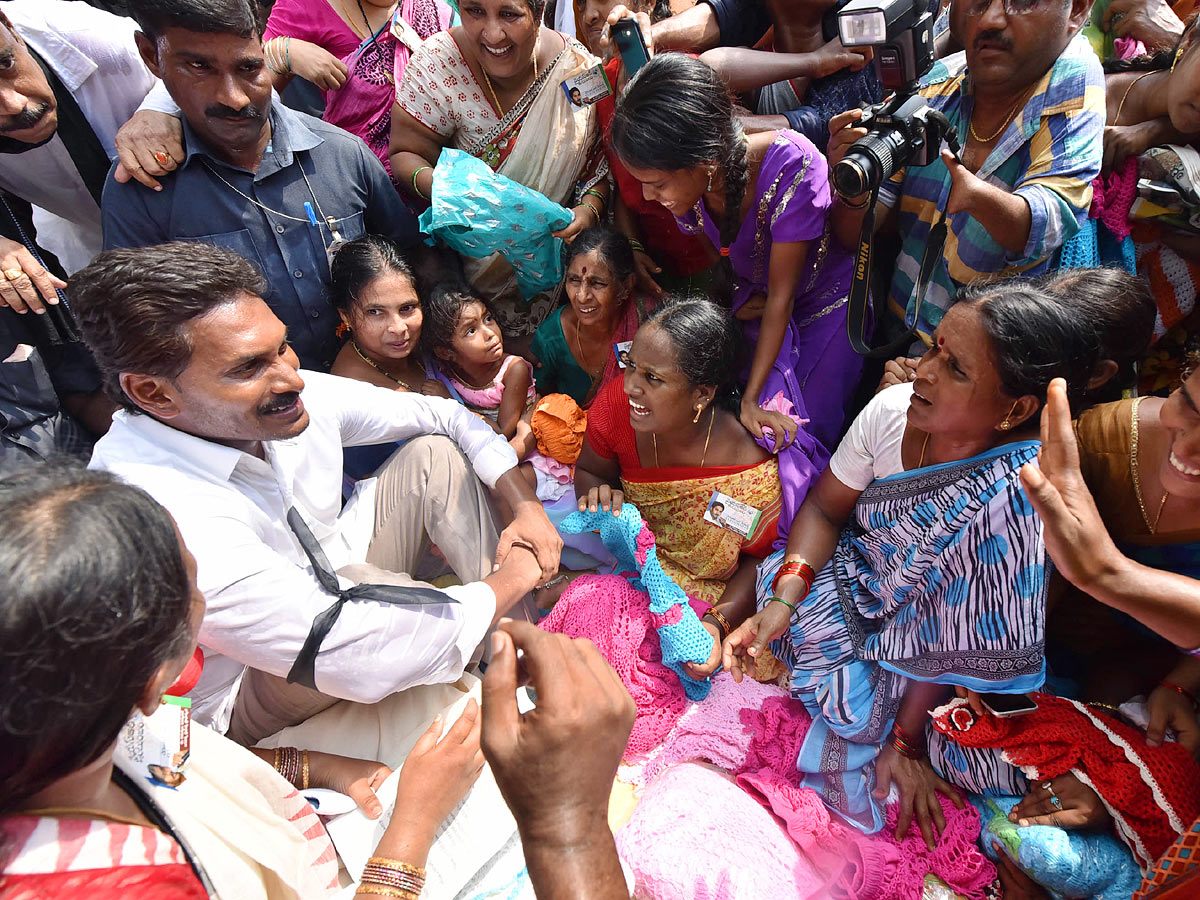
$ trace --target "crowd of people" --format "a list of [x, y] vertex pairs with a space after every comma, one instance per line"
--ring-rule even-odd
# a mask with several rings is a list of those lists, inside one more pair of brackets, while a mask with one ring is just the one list
[[[906, 87], [890, 78], [896, 47], [842, 45], [830, 0], [212, 0], [0, 0], [0, 832], [0, 897], [485, 898], [751, 897], [925, 900], [1200, 897], [1200, 155], [1200, 61], [1193, 0], [913, 0], [933, 61]], [[930, 139], [856, 194], [845, 177], [880, 126], [866, 110], [897, 89], [914, 92]], [[646, 59], [617, 50], [631, 18]]]

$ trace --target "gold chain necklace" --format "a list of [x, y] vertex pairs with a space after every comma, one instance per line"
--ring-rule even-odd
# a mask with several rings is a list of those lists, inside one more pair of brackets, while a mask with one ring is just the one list
[[361, 349], [355, 340], [351, 340], [351, 345], [359, 357], [365, 362], [381, 373], [385, 377], [411, 392], [418, 392], [413, 387], [403, 380], [382, 368], [376, 361], [366, 355]]
[[1024, 105], [1025, 99], [1023, 94], [1014, 105], [998, 129], [986, 138], [979, 135], [975, 128], [974, 121], [974, 109], [972, 112], [972, 117], [969, 126], [969, 132], [971, 137], [981, 144], [988, 144], [1002, 133], [1008, 126], [1019, 109]]
[[[703, 469], [705, 462], [713, 425], [715, 418], [715, 405], [710, 412], [710, 420], [703, 449], [701, 462], [699, 468]], [[656, 434], [652, 432], [652, 442], [655, 459], [655, 468], [660, 468], [658, 455]]]
[[1151, 535], [1155, 535], [1162, 515], [1169, 492], [1165, 488], [1154, 522], [1150, 522], [1143, 499], [1138, 468], [1139, 429], [1138, 424], [1138, 408], [1143, 398], [1139, 397], [1134, 400], [1131, 412], [1131, 443], [1130, 458], [1131, 476], [1133, 481], [1135, 496], [1143, 519]]
[[1115, 126], [1119, 124], [1122, 110], [1129, 95], [1134, 86], [1141, 80], [1149, 75], [1156, 74], [1162, 70], [1151, 70], [1140, 75], [1131, 81], [1124, 92], [1120, 101], [1112, 124]]
[[[502, 106], [499, 101], [489, 76], [481, 60], [480, 62], [480, 70], [483, 75], [486, 86], [490, 94], [497, 111], [502, 119], [505, 114]], [[533, 79], [531, 83], [535, 83], [538, 78], [538, 63], [537, 59], [540, 39], [535, 44], [532, 62], [533, 64]]]
[[923, 466], [925, 455], [929, 440], [930, 434], [926, 433], [922, 446], [917, 469], [922, 468]]

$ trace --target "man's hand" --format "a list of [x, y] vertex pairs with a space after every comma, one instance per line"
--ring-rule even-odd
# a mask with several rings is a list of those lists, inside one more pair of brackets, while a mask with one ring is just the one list
[[320, 46], [297, 38], [292, 38], [288, 44], [291, 72], [305, 79], [324, 91], [336, 91], [344, 85], [348, 76], [348, 69], [344, 62]]
[[951, 189], [947, 203], [946, 216], [948, 217], [962, 211], [973, 210], [973, 205], [980, 200], [981, 187], [986, 187], [987, 183], [972, 172], [948, 149], [943, 149], [941, 155], [951, 177]]
[[1197, 719], [1196, 709], [1188, 699], [1177, 691], [1160, 684], [1152, 691], [1147, 700], [1148, 723], [1146, 730], [1146, 741], [1151, 746], [1161, 746], [1165, 738], [1165, 733], [1169, 729], [1175, 732], [1177, 741], [1195, 756], [1200, 749], [1200, 723]]
[[868, 134], [867, 129], [856, 124], [862, 119], [863, 111], [856, 108], [837, 114], [830, 119], [829, 126], [830, 136], [826, 153], [829, 169], [832, 170], [835, 165], [840, 162], [851, 145]]
[[139, 110], [118, 131], [115, 138], [119, 159], [113, 178], [120, 183], [126, 183], [132, 178], [147, 187], [160, 192], [162, 188], [157, 178], [175, 170], [187, 158], [182, 143], [182, 125], [179, 119], [168, 114], [151, 110]]
[[[492, 657], [483, 681], [482, 747], [503, 795], [519, 825], [525, 845], [551, 845], [557, 852], [574, 851], [604, 835], [611, 843], [607, 823], [608, 797], [635, 718], [635, 704], [618, 676], [590, 641], [546, 632], [527, 622], [502, 621], [492, 636]], [[524, 652], [521, 664], [537, 694], [537, 708], [520, 716], [514, 695], [518, 684], [518, 649]]]
[[1030, 463], [1023, 466], [1020, 475], [1028, 497], [1044, 524], [1044, 542], [1058, 570], [1076, 586], [1085, 591], [1093, 580], [1099, 576], [1106, 560], [1114, 560], [1121, 557], [1106, 529], [1084, 480], [1080, 467], [1078, 447], [1072, 424], [1065, 381], [1059, 377], [1051, 382], [1041, 421], [1042, 448], [1039, 452], [1039, 466]]
[[879, 384], [876, 389], [877, 393], [888, 387], [898, 384], [903, 384], [915, 381], [917, 365], [922, 357], [901, 357], [888, 361], [885, 365], [884, 372]]
[[[611, 38], [611, 27], [622, 19], [634, 19], [640, 27], [649, 59], [654, 57], [654, 46], [653, 31], [649, 14], [644, 12], [636, 13], [619, 3], [610, 12], [600, 34], [599, 48], [604, 59], [609, 61], [620, 53]], [[618, 93], [628, 78], [622, 63], [618, 76], [618, 85], [614, 86]]]
[[22, 244], [0, 236], [0, 298], [17, 313], [24, 314], [31, 310], [40, 314], [45, 312], [45, 304], [57, 305], [59, 301], [56, 290], [65, 287], [66, 283], [49, 273]]
[[514, 507], [514, 518], [500, 535], [495, 558], [494, 571], [498, 570], [515, 543], [524, 543], [531, 547], [542, 571], [541, 581], [545, 582], [555, 577], [558, 571], [561, 551], [563, 544], [562, 538], [547, 517], [541, 503], [535, 500], [522, 502]]
[[764, 608], [738, 626], [725, 640], [722, 650], [722, 665], [733, 677], [736, 683], [741, 683], [744, 671], [753, 675], [757, 662], [770, 642], [780, 636], [789, 626], [791, 612], [785, 604], [777, 602], [768, 602]]
[[1102, 28], [1116, 37], [1127, 37], [1142, 41], [1151, 52], [1173, 48], [1183, 30], [1183, 23], [1175, 14], [1166, 0], [1114, 0], [1105, 11], [1102, 20]]
[[845, 69], [856, 72], [864, 68], [873, 58], [873, 50], [868, 47], [845, 48], [839, 38], [834, 38], [812, 54], [815, 68], [809, 77], [816, 78], [826, 77]]
[[1120, 167], [1128, 157], [1139, 155], [1152, 146], [1157, 132], [1156, 122], [1146, 122], [1133, 125], [1105, 126], [1103, 137], [1103, 171], [1108, 172]]

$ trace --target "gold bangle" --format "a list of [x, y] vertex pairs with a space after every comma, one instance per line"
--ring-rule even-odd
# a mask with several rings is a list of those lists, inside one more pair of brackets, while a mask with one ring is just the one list
[[370, 895], [376, 895], [400, 898], [400, 900], [419, 900], [419, 894], [409, 891], [400, 889], [396, 889], [383, 885], [368, 882], [362, 884], [357, 888], [355, 896]]
[[427, 874], [424, 868], [417, 867], [403, 861], [391, 858], [373, 856], [368, 859], [368, 863], [372, 863], [397, 868], [405, 872], [424, 878]]
[[720, 639], [722, 643], [732, 630], [729, 620], [714, 607], [710, 606], [704, 613], [701, 618], [712, 617], [722, 633]]
[[302, 781], [301, 790], [307, 790], [309, 787], [309, 751], [306, 749], [302, 751]]
[[595, 214], [597, 225], [601, 220], [602, 216], [600, 210], [598, 209], [592, 204], [586, 200], [581, 200], [580, 205], [586, 206], [588, 208]]

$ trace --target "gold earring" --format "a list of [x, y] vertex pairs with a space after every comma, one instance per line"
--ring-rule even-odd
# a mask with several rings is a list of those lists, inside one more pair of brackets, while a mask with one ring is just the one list
[[713, 177], [715, 173], [715, 169], [709, 171], [708, 177], [707, 190], [710, 193], [713, 189]]
[[696, 414], [693, 420], [693, 424], [698, 424], [701, 415], [704, 408], [703, 405], [697, 405], [695, 409], [696, 409]]
[[1184, 47], [1181, 45], [1176, 51], [1169, 71], [1173, 72], [1184, 51]]
[[1012, 427], [1012, 424], [1010, 418], [1014, 412], [1019, 400], [1018, 401], [1014, 401], [1014, 403], [999, 426], [1000, 430], [1007, 430]]

